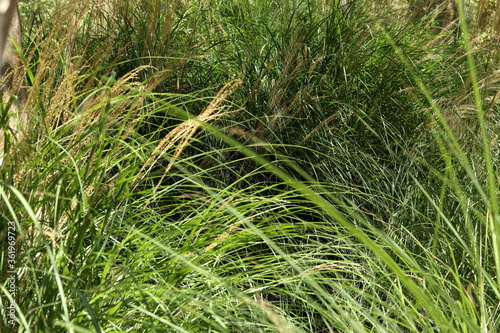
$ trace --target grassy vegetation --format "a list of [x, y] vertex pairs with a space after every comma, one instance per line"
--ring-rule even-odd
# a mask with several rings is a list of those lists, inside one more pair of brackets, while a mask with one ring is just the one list
[[[30, 7], [22, 3], [24, 40], [23, 71], [28, 94], [23, 110], [31, 116], [22, 141], [4, 146], [9, 152], [0, 169], [0, 211], [2, 241], [1, 332], [496, 332], [500, 330], [500, 217], [498, 207], [498, 68], [496, 12], [484, 1], [456, 5], [460, 19], [447, 21], [439, 7], [416, 13], [413, 1], [384, 4], [368, 1], [264, 0], [88, 1], [40, 1]], [[10, 291], [9, 244], [15, 246], [15, 296]], [[8, 313], [15, 298], [15, 325]], [[10, 227], [15, 225], [15, 237], [9, 238]]]

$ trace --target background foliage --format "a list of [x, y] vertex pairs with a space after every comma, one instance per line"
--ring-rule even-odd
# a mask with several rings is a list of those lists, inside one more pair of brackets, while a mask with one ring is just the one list
[[[17, 229], [17, 324], [9, 324], [5, 306], [1, 310], [1, 331], [40, 332], [494, 332], [499, 330], [499, 288], [498, 139], [498, 9], [494, 2], [411, 1], [407, 2], [293, 0], [281, 1], [156, 0], [44, 1], [22, 3], [25, 68], [20, 69], [29, 95], [22, 108], [32, 116], [23, 140], [6, 146], [8, 157], [0, 168], [0, 213], [3, 249], [7, 247], [6, 224], [13, 220]], [[9, 304], [6, 250], [2, 251], [2, 304]]]

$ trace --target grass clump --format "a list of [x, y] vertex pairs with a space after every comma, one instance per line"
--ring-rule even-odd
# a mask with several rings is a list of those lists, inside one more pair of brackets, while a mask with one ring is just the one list
[[414, 13], [401, 2], [380, 13], [369, 1], [220, 2], [212, 1], [162, 1], [40, 2], [36, 13], [25, 15], [25, 77], [28, 95], [24, 111], [31, 115], [26, 137], [13, 146], [0, 169], [0, 217], [2, 221], [1, 331], [42, 332], [492, 332], [498, 330], [499, 273], [496, 128], [496, 61], [486, 38], [479, 48], [462, 6], [456, 7], [458, 29], [436, 29], [436, 13]]

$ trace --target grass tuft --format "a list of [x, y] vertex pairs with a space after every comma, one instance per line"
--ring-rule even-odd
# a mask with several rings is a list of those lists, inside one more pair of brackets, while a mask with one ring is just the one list
[[[499, 330], [500, 269], [498, 193], [497, 105], [498, 62], [494, 40], [496, 11], [483, 1], [415, 8], [419, 1], [387, 3], [368, 1], [172, 1], [94, 1], [66, 2], [47, 0], [22, 9], [24, 28], [22, 77], [28, 90], [24, 110], [30, 117], [23, 143], [3, 145], [7, 156], [0, 168], [1, 283], [0, 331], [30, 332], [495, 332]], [[6, 134], [10, 104], [2, 103], [2, 126]]]

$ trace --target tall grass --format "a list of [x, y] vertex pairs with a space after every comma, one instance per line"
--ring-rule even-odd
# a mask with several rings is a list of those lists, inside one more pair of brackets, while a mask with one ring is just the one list
[[[12, 149], [0, 169], [0, 216], [2, 223], [1, 331], [31, 332], [498, 332], [500, 265], [499, 239], [496, 74], [497, 64], [486, 38], [478, 45], [462, 6], [458, 6], [460, 29], [436, 30], [434, 14], [413, 16], [405, 7], [392, 6], [392, 11], [375, 11], [371, 2], [275, 1], [127, 1], [39, 2], [36, 12], [25, 16], [25, 73], [29, 94], [25, 110], [32, 116], [27, 139]], [[10, 292], [9, 244], [15, 244], [16, 295]], [[15, 325], [10, 322], [8, 307], [15, 299]], [[11, 225], [15, 225], [15, 241], [8, 237]]]

